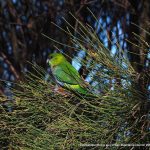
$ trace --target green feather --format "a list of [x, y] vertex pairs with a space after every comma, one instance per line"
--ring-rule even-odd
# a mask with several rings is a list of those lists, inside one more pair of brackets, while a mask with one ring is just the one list
[[50, 60], [49, 59], [49, 64], [51, 67], [52, 73], [57, 81], [58, 81], [59, 84], [64, 87], [71, 90], [71, 91], [78, 92], [80, 94], [88, 95], [89, 91], [86, 87], [86, 85], [84, 81], [80, 76], [78, 72], [66, 59], [62, 54], [58, 53], [54, 53], [49, 56]]

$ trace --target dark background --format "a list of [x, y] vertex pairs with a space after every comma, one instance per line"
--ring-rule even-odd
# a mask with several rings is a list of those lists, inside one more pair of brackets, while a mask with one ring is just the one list
[[[72, 45], [72, 44], [68, 36], [51, 23], [52, 22], [65, 29], [66, 25], [63, 16], [74, 28], [78, 28], [78, 24], [74, 18], [69, 14], [70, 12], [78, 19], [85, 24], [88, 23], [94, 28], [96, 26], [96, 22], [87, 8], [88, 7], [98, 19], [98, 22], [103, 28], [97, 28], [96, 32], [105, 46], [109, 48], [113, 55], [117, 55], [119, 53], [115, 46], [116, 40], [117, 39], [120, 45], [124, 50], [134, 68], [138, 74], [136, 87], [147, 97], [149, 94], [149, 90], [150, 80], [149, 76], [150, 70], [150, 60], [149, 45], [150, 37], [148, 33], [141, 29], [142, 28], [149, 32], [150, 30], [150, 5], [149, 0], [84, 0], [12, 0], [0, 0], [0, 79], [12, 81], [16, 81], [23, 78], [23, 73], [32, 68], [28, 65], [27, 60], [33, 63], [35, 62], [46, 69], [47, 68], [46, 61], [48, 54], [56, 50], [55, 45], [72, 58], [78, 54], [73, 49], [57, 44], [43, 36], [41, 33], [43, 33], [58, 41], [67, 45]], [[1, 84], [0, 93], [4, 93], [5, 84]], [[79, 70], [80, 74], [83, 75], [83, 66]], [[69, 28], [73, 35], [77, 33], [71, 28]], [[112, 41], [112, 43], [108, 41], [108, 36]], [[135, 36], [135, 33], [140, 36]], [[87, 74], [84, 75], [86, 78]], [[135, 43], [135, 45], [130, 43]]]

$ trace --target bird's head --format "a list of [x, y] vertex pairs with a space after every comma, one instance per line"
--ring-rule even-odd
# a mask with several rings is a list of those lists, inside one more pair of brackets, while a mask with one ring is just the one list
[[49, 55], [47, 61], [47, 62], [51, 67], [56, 66], [60, 64], [65, 61], [66, 61], [66, 58], [60, 53], [53, 53]]

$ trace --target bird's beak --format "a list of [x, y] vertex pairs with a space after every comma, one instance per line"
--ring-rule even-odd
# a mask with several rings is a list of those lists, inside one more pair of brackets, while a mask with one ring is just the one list
[[49, 57], [46, 61], [47, 65], [48, 64], [50, 60]]

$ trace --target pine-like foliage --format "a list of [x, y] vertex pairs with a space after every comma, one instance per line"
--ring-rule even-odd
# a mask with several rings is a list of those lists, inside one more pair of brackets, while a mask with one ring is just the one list
[[[88, 25], [84, 25], [79, 21], [77, 21], [79, 25], [79, 30], [76, 30], [76, 36], [72, 35], [70, 31], [64, 31], [69, 34], [73, 44], [75, 50], [83, 50], [87, 56], [81, 63], [88, 71], [93, 84], [90, 85], [92, 92], [99, 96], [91, 98], [78, 96], [71, 92], [67, 91], [65, 92], [69, 94], [63, 96], [54, 90], [55, 88], [55, 82], [52, 81], [50, 76], [48, 81], [44, 80], [46, 72], [40, 67], [36, 65], [33, 65], [34, 73], [28, 72], [25, 76], [25, 80], [18, 82], [13, 90], [12, 88], [14, 101], [10, 101], [4, 96], [0, 97], [0, 149], [18, 149], [27, 150], [31, 149], [36, 150], [67, 149], [79, 149], [94, 148], [97, 146], [103, 146], [100, 144], [119, 144], [123, 143], [130, 144], [136, 144], [149, 143], [148, 139], [150, 132], [148, 126], [148, 112], [140, 113], [144, 103], [140, 100], [141, 94], [133, 87], [136, 82], [136, 74], [123, 51], [118, 45], [119, 52], [117, 56], [112, 56], [109, 49], [105, 48], [97, 36], [94, 30]], [[8, 112], [4, 105], [4, 103], [11, 107], [12, 111]], [[106, 147], [101, 147], [99, 148], [103, 149]]]

